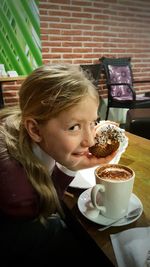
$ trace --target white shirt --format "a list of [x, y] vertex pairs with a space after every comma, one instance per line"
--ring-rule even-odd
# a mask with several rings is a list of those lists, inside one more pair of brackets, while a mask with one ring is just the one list
[[[32, 146], [33, 151], [36, 156], [47, 166], [50, 172], [51, 172], [55, 165], [55, 160], [44, 151], [40, 148], [40, 146], [35, 143], [33, 143]], [[64, 166], [63, 166], [60, 164], [56, 162], [57, 167], [64, 173], [69, 176], [73, 177], [77, 174], [76, 173], [75, 171], [72, 171], [68, 169]]]

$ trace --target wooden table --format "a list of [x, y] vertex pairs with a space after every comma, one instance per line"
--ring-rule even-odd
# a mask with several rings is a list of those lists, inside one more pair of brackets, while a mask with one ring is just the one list
[[78, 226], [84, 231], [91, 241], [95, 243], [101, 253], [102, 252], [109, 259], [113, 266], [117, 266], [117, 264], [113, 250], [110, 238], [110, 234], [113, 234], [128, 229], [136, 227], [142, 227], [150, 226], [150, 140], [134, 135], [130, 133], [126, 133], [129, 139], [129, 144], [125, 152], [122, 156], [119, 163], [123, 164], [130, 167], [134, 170], [136, 175], [135, 180], [133, 191], [141, 201], [143, 205], [144, 209], [142, 215], [137, 221], [125, 226], [117, 227], [112, 227], [108, 229], [103, 232], [98, 232], [99, 225], [96, 224], [86, 219], [79, 211], [77, 205], [77, 200], [79, 196], [84, 190], [72, 188], [68, 188], [68, 190], [73, 196], [66, 195], [64, 199], [64, 203], [73, 219], [77, 222]]

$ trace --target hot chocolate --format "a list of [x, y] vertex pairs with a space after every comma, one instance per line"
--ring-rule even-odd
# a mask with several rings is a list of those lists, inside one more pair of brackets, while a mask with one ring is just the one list
[[116, 180], [120, 181], [129, 179], [133, 176], [133, 172], [131, 170], [124, 166], [120, 165], [119, 165], [110, 164], [106, 165], [102, 167], [100, 167], [97, 171], [97, 177], [98, 175], [97, 180], [99, 176], [102, 179], [109, 180], [113, 180], [117, 181]]
[[103, 216], [113, 219], [115, 219], [119, 218], [123, 216], [127, 213], [130, 200], [133, 188], [135, 173], [131, 168], [120, 164], [106, 164], [96, 168], [95, 171], [96, 185], [92, 188], [91, 193], [91, 201], [94, 207], [94, 208], [98, 209]]

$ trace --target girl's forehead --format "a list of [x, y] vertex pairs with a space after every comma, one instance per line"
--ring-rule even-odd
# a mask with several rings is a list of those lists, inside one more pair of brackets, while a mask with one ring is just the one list
[[82, 105], [86, 106], [86, 105], [91, 103], [95, 103], [96, 106], [99, 101], [98, 98], [94, 95], [86, 95], [84, 96], [80, 99], [78, 103], [76, 103], [73, 107], [72, 105], [72, 109], [77, 107], [78, 106], [84, 106]]
[[65, 120], [72, 119], [77, 119], [87, 117], [85, 118], [89, 117], [89, 121], [91, 117], [91, 119], [95, 119], [96, 116], [97, 118], [97, 112], [99, 104], [97, 100], [90, 97], [87, 97], [81, 101], [77, 104], [61, 112], [60, 111], [59, 117], [63, 117]]

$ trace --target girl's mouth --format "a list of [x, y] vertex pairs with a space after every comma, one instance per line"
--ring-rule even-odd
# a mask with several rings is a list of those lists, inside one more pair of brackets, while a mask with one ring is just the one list
[[74, 153], [71, 155], [78, 157], [87, 156], [88, 152], [89, 151], [87, 151], [83, 152]]

